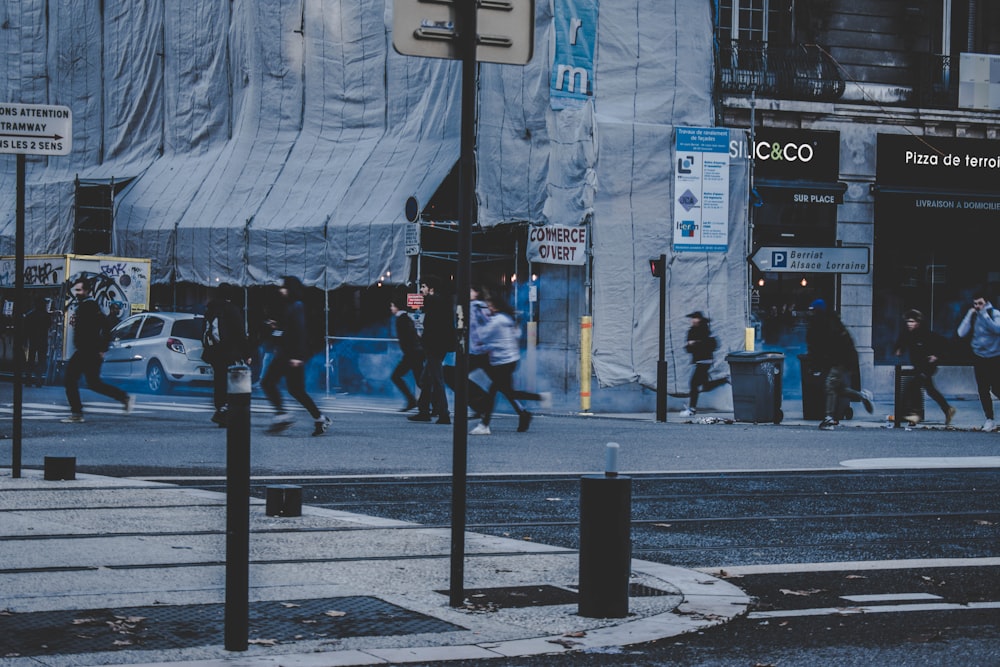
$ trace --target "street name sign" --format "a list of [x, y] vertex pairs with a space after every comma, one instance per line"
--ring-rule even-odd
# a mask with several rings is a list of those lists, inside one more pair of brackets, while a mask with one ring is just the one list
[[867, 274], [870, 270], [870, 250], [866, 247], [759, 247], [749, 259], [759, 270], [766, 272], [825, 273], [842, 273]]
[[476, 6], [477, 40], [476, 61], [504, 64], [523, 65], [531, 60], [534, 42], [534, 0], [395, 0], [393, 7], [393, 46], [398, 53], [405, 55], [451, 59], [460, 59], [457, 19], [457, 3], [474, 1]]
[[66, 155], [71, 152], [72, 142], [72, 112], [68, 107], [62, 106], [9, 103], [0, 103], [0, 154], [50, 155]]

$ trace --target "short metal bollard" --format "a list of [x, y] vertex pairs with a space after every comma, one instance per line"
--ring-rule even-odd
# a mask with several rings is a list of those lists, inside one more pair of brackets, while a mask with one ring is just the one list
[[76, 462], [76, 457], [66, 457], [44, 456], [44, 480], [50, 481], [63, 480], [76, 480], [75, 466]]
[[266, 487], [266, 500], [265, 511], [267, 516], [292, 517], [301, 517], [302, 497], [302, 486], [282, 484], [280, 485], [270, 485]]
[[630, 506], [631, 502], [631, 478], [617, 474], [617, 444], [610, 442], [607, 448], [606, 472], [602, 475], [586, 475], [581, 478], [579, 578], [578, 615], [592, 618], [622, 618], [629, 614], [629, 581], [631, 570]]

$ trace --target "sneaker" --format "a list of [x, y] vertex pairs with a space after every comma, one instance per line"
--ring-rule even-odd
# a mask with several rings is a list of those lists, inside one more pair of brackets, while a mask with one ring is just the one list
[[136, 402], [136, 396], [129, 394], [122, 403], [123, 404], [123, 408], [126, 414], [130, 414], [133, 410]]
[[871, 391], [864, 389], [860, 390], [861, 397], [861, 401], [865, 409], [869, 414], [873, 414], [873, 407], [872, 403], [873, 395]]
[[449, 415], [446, 414], [439, 417], [436, 422], [438, 424], [450, 425], [452, 423]]
[[480, 422], [477, 426], [470, 431], [470, 435], [491, 435], [491, 430], [489, 426]]
[[945, 410], [945, 424], [946, 426], [950, 425], [957, 411], [953, 406], [948, 406]]
[[986, 419], [982, 428], [982, 431], [986, 432], [990, 432], [994, 431], [996, 427], [995, 423], [993, 419]]
[[430, 414], [425, 412], [419, 412], [406, 418], [410, 421], [419, 422], [429, 422], [433, 419]]
[[290, 414], [286, 413], [278, 413], [273, 418], [271, 423], [264, 432], [268, 434], [276, 434], [284, 431], [291, 427], [293, 420]]
[[833, 430], [839, 423], [838, 421], [827, 415], [820, 424], [819, 427], [820, 430]]
[[413, 409], [418, 407], [418, 404], [416, 400], [408, 400], [404, 407], [400, 408], [400, 412], [407, 412]]
[[532, 418], [532, 414], [526, 411], [519, 414], [519, 421], [517, 429], [517, 432], [526, 432], [530, 425]]
[[227, 423], [227, 411], [223, 408], [215, 412], [211, 418], [211, 421], [216, 424], [220, 427], [226, 427]]
[[552, 392], [541, 392], [540, 395], [541, 396], [540, 407], [543, 409], [552, 409]]
[[325, 434], [328, 430], [332, 422], [330, 418], [326, 416], [324, 416], [314, 422], [314, 430], [311, 436], [320, 436]]
[[920, 416], [916, 414], [913, 414], [905, 416], [904, 420], [910, 424], [910, 425], [914, 425], [918, 424], [921, 420]]
[[684, 417], [692, 417], [696, 415], [696, 408], [690, 407], [685, 407], [681, 412], [680, 410], [679, 416]]
[[85, 420], [83, 414], [79, 413], [70, 413], [72, 414], [68, 417], [59, 420], [63, 423], [83, 423]]

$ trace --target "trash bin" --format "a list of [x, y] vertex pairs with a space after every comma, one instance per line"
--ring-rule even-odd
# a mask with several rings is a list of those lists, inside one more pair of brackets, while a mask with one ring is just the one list
[[919, 374], [913, 366], [896, 365], [894, 380], [894, 426], [899, 427], [903, 425], [907, 415], [917, 415], [921, 422], [924, 418], [924, 398], [923, 389], [911, 398], [908, 394], [911, 383], [916, 382]]
[[781, 408], [784, 353], [778, 352], [732, 352], [725, 357], [729, 364], [734, 408], [734, 419], [738, 421], [759, 423], [766, 422], [780, 423], [784, 417]]

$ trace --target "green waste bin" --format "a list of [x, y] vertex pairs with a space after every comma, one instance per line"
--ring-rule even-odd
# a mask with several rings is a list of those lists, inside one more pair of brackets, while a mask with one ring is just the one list
[[781, 423], [784, 414], [781, 409], [784, 354], [779, 352], [747, 351], [729, 353], [726, 358], [730, 366], [730, 374], [733, 399], [735, 421], [760, 423], [764, 422]]

